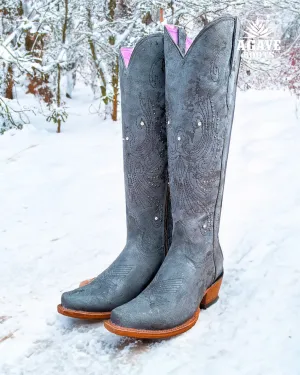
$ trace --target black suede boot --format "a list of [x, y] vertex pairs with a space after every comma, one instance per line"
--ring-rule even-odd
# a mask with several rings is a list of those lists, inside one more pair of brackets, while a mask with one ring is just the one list
[[110, 321], [105, 322], [105, 327], [116, 334], [139, 338], [164, 338], [176, 335], [189, 330], [196, 322], [200, 311], [199, 307], [206, 308], [217, 300], [223, 276], [223, 258], [218, 237], [223, 190], [235, 101], [236, 86], [240, 56], [238, 49], [239, 23], [235, 17], [225, 16], [208, 25], [202, 30], [188, 49], [183, 53], [167, 30], [165, 30], [165, 50], [168, 158], [173, 224], [172, 245], [161, 267], [150, 285], [137, 297], [128, 303], [113, 310]]
[[164, 259], [169, 245], [171, 236], [168, 232], [172, 227], [168, 220], [168, 203], [166, 126], [165, 113], [165, 82], [163, 34], [154, 34], [142, 39], [133, 50], [124, 48], [121, 52], [120, 61], [120, 73], [123, 137], [124, 165], [126, 204], [127, 224], [127, 242], [125, 248], [111, 266], [93, 280], [74, 290], [63, 294], [58, 309], [59, 313], [73, 317], [87, 319], [97, 319], [108, 318], [112, 309], [129, 301], [138, 295], [152, 280]]

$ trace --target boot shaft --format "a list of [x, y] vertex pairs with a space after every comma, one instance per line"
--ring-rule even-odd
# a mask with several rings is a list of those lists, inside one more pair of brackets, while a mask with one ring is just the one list
[[120, 51], [120, 75], [124, 166], [127, 225], [127, 241], [136, 242], [137, 237], [141, 237], [142, 245], [145, 252], [150, 252], [164, 242], [165, 230], [165, 205], [167, 189], [167, 154], [165, 116], [165, 82], [164, 65], [163, 34], [154, 34], [140, 40], [133, 51], [127, 48]]
[[196, 245], [208, 252], [212, 252], [217, 276], [222, 272], [222, 255], [218, 239], [219, 223], [229, 146], [235, 99], [236, 83], [239, 61], [239, 53], [237, 47], [239, 31], [239, 23], [235, 17], [225, 16], [211, 23], [201, 31], [191, 45], [187, 43], [184, 52], [165, 28], [166, 90], [168, 159], [173, 225], [173, 241], [186, 242]]

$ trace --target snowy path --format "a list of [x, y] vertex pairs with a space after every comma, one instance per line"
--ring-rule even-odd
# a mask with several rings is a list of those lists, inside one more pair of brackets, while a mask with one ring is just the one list
[[159, 342], [142, 342], [116, 336], [106, 331], [101, 323], [84, 323], [59, 316], [55, 311], [61, 292], [75, 286], [81, 280], [97, 274], [113, 260], [122, 248], [125, 240], [121, 139], [120, 124], [101, 123], [96, 115], [88, 114], [89, 97], [82, 104], [82, 94], [72, 101], [71, 115], [62, 135], [47, 131], [50, 126], [33, 119], [33, 126], [12, 136], [8, 134], [0, 138], [0, 205], [2, 214], [0, 218], [0, 283], [2, 287], [0, 298], [0, 375], [89, 375], [158, 374], [187, 375], [194, 374], [217, 375], [300, 375], [300, 229], [300, 125], [295, 116], [293, 99], [286, 92], [239, 92], [230, 154], [221, 227], [221, 242], [225, 255], [225, 277], [221, 292], [220, 302], [201, 314], [197, 325], [190, 331], [176, 338]]

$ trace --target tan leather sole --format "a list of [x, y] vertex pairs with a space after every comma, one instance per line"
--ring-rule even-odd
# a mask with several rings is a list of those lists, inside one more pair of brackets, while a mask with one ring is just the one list
[[61, 304], [57, 306], [57, 309], [58, 313], [62, 314], [62, 315], [74, 318], [81, 319], [92, 320], [96, 320], [109, 319], [111, 314], [110, 312], [90, 312], [75, 310], [64, 308]]
[[123, 327], [116, 325], [109, 320], [104, 322], [105, 328], [111, 332], [121, 336], [125, 336], [140, 339], [163, 339], [178, 335], [185, 332], [191, 328], [195, 325], [198, 319], [200, 312], [200, 308], [198, 308], [195, 314], [189, 320], [182, 324], [176, 327], [171, 329], [161, 330], [141, 330], [130, 328]]
[[218, 300], [218, 296], [219, 292], [222, 282], [222, 277], [220, 277], [211, 287], [207, 289], [198, 309], [192, 317], [188, 320], [182, 324], [176, 327], [170, 329], [162, 330], [142, 330], [130, 328], [119, 326], [113, 323], [109, 320], [104, 322], [104, 325], [106, 329], [113, 333], [121, 336], [125, 336], [140, 339], [165, 339], [174, 336], [178, 335], [187, 331], [193, 327], [196, 323], [198, 319], [200, 312], [200, 308], [205, 309], [209, 307]]
[[93, 277], [92, 279], [88, 279], [81, 282], [80, 281], [79, 287], [83, 287], [83, 286], [87, 285], [95, 279]]

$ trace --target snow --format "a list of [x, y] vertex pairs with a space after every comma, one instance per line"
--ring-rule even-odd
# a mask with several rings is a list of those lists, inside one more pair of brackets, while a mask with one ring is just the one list
[[[219, 302], [208, 310], [201, 312], [197, 325], [186, 334], [164, 341], [142, 341], [118, 337], [105, 330], [102, 322], [92, 323], [69, 319], [56, 313], [56, 306], [60, 301], [61, 292], [77, 286], [79, 281], [94, 276], [110, 264], [123, 247], [125, 239], [125, 222], [122, 165], [122, 139], [120, 123], [105, 121], [91, 111], [92, 95], [83, 87], [76, 87], [72, 100], [67, 100], [69, 117], [61, 135], [56, 134], [54, 125], [47, 123], [41, 116], [31, 117], [31, 123], [21, 131], [12, 130], [0, 137], [0, 239], [1, 245], [0, 282], [2, 289], [0, 304], [0, 375], [44, 375], [159, 374], [186, 375], [195, 374], [218, 375], [299, 375], [300, 371], [300, 271], [299, 232], [300, 210], [300, 126], [295, 114], [295, 101], [288, 93], [281, 91], [251, 91], [238, 93], [225, 192], [220, 235], [225, 257], [225, 275]], [[33, 98], [27, 96], [20, 99], [21, 105], [27, 105]]]

